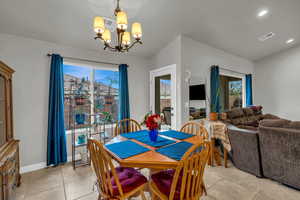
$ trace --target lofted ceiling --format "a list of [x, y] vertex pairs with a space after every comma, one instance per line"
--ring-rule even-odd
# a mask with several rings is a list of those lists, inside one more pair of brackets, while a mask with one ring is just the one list
[[[181, 33], [184, 35], [201, 42], [251, 60], [258, 60], [264, 57], [296, 45], [300, 40], [300, 0], [121, 0], [121, 7], [127, 12], [130, 22], [138, 21], [142, 23], [144, 45], [134, 47], [129, 54], [150, 57]], [[113, 18], [113, 10], [116, 4], [116, 0], [0, 0], [0, 33], [12, 34], [66, 45], [88, 49], [103, 51], [101, 44], [93, 39], [94, 35], [92, 25], [93, 17], [97, 15]], [[259, 42], [258, 37], [273, 31], [276, 35], [271, 39], [264, 42]], [[256, 15], [261, 8], [268, 8], [270, 13], [259, 20]], [[284, 42], [290, 38], [295, 38], [295, 42], [288, 45]]]

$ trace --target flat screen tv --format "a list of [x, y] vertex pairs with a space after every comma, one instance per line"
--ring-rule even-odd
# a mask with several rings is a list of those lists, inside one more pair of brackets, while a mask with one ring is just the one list
[[205, 86], [204, 84], [199, 84], [201, 85], [191, 85], [189, 88], [189, 96], [190, 100], [204, 100], [206, 99], [206, 95]]

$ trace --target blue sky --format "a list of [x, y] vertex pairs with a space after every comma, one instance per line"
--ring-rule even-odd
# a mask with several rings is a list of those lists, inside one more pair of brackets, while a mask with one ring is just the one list
[[[92, 69], [87, 67], [81, 67], [69, 65], [64, 65], [64, 74], [66, 74], [78, 77], [79, 78], [88, 78], [90, 81], [90, 73]], [[118, 71], [102, 70], [95, 70], [95, 80], [96, 82], [100, 82], [107, 85], [111, 83], [110, 82], [108, 78], [109, 77], [118, 81], [119, 80]], [[111, 86], [114, 88], [119, 88], [118, 83], [116, 83]]]

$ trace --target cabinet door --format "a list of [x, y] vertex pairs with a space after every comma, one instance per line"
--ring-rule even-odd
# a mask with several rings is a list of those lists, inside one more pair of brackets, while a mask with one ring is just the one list
[[2, 146], [6, 141], [6, 133], [7, 129], [6, 125], [7, 125], [6, 117], [7, 113], [6, 104], [6, 80], [0, 73], [0, 146]]

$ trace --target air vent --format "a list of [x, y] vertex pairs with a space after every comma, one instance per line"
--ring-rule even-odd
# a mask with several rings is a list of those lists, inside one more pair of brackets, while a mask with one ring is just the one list
[[271, 32], [269, 33], [264, 35], [258, 38], [260, 42], [261, 41], [262, 42], [267, 40], [270, 39], [275, 36], [275, 33]]
[[114, 32], [116, 29], [116, 24], [115, 20], [108, 18], [104, 17], [105, 23], [105, 27], [111, 31], [112, 32]]

